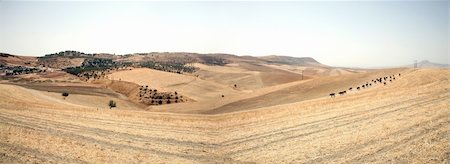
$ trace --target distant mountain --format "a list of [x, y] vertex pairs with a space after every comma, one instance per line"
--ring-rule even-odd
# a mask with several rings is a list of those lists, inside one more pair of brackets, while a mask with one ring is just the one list
[[104, 53], [92, 53], [94, 54], [68, 50], [37, 57], [29, 57], [13, 55], [4, 53], [0, 53], [0, 64], [7, 65], [11, 64], [15, 65], [32, 66], [40, 66], [54, 68], [64, 69], [64, 68], [81, 66], [86, 61], [97, 59], [107, 59], [119, 64], [124, 64], [131, 65], [129, 64], [139, 65], [143, 63], [178, 63], [183, 65], [189, 63], [200, 63], [210, 65], [225, 65], [231, 63], [236, 63], [265, 64], [275, 64], [301, 66], [329, 67], [318, 62], [314, 59], [310, 57], [300, 57], [278, 56], [273, 55], [260, 57], [246, 56], [239, 56], [231, 54], [213, 53], [215, 54], [206, 54], [182, 52], [161, 52], [139, 53], [121, 55], [117, 55]]
[[327, 66], [320, 63], [314, 59], [310, 57], [297, 57], [283, 56], [269, 55], [271, 56], [267, 56], [259, 57], [259, 58], [264, 60], [269, 63], [274, 64], [284, 64], [288, 65], [307, 66], [320, 66], [325, 67]]
[[[434, 63], [427, 60], [423, 60], [417, 63], [417, 65], [418, 68], [450, 68], [450, 65], [448, 64], [444, 64]], [[414, 64], [410, 64], [412, 65], [408, 65], [407, 67], [414, 67]]]

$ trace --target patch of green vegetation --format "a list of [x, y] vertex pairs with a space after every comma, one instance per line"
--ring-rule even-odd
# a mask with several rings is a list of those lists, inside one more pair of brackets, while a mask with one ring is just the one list
[[186, 64], [185, 63], [167, 62], [160, 62], [146, 61], [148, 62], [144, 62], [140, 63], [140, 66], [157, 70], [169, 72], [178, 73], [180, 74], [184, 72], [191, 73], [192, 73], [198, 70], [198, 68], [191, 66], [186, 66]]

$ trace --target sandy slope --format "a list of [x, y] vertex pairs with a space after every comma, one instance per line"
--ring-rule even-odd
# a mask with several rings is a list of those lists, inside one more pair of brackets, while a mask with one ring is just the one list
[[[274, 89], [265, 94], [248, 98], [243, 97], [237, 101], [225, 105], [205, 112], [211, 114], [223, 113], [228, 112], [245, 110], [276, 105], [296, 102], [314, 99], [322, 97], [326, 97], [331, 93], [335, 93], [347, 90], [349, 94], [357, 93], [356, 87], [369, 83], [375, 78], [392, 75], [400, 73], [406, 73], [411, 72], [404, 69], [388, 69], [386, 70], [381, 70], [357, 74], [350, 74], [338, 76], [331, 76], [315, 78], [310, 80], [306, 80], [302, 83], [283, 88]], [[384, 87], [384, 85], [376, 84], [369, 88], [375, 88]], [[354, 91], [349, 91], [350, 86]], [[361, 89], [362, 92], [367, 89]]]
[[221, 84], [200, 79], [196, 77], [187, 75], [177, 74], [167, 72], [144, 68], [137, 68], [139, 69], [128, 70], [116, 72], [109, 75], [108, 74], [108, 78], [117, 80], [121, 80], [135, 83], [141, 85], [147, 85], [151, 88], [155, 88], [159, 90], [175, 92], [176, 91], [196, 101], [201, 101], [219, 98], [222, 94], [227, 95], [235, 94], [239, 93], [230, 86], [225, 86]]
[[[13, 85], [0, 84], [2, 92], [0, 96], [1, 99], [6, 101], [7, 105], [18, 105], [15, 101], [25, 106], [43, 105], [44, 104], [52, 108], [65, 107], [67, 106], [82, 109], [82, 108], [101, 109], [109, 109], [108, 104], [109, 100], [113, 100], [117, 102], [119, 108], [125, 110], [135, 110], [139, 108], [133, 103], [127, 100], [126, 96], [118, 94], [109, 90], [90, 86], [77, 86], [77, 84], [70, 86], [38, 85], [23, 85], [25, 88]], [[69, 96], [65, 98], [60, 94], [63, 92], [68, 92]], [[26, 89], [28, 88], [34, 88], [32, 89]]]
[[364, 73], [369, 71], [371, 70], [364, 69], [344, 68], [338, 67], [318, 66], [304, 66], [292, 65], [276, 64], [278, 65], [272, 64], [265, 64], [264, 66], [287, 71], [294, 73], [300, 74], [304, 73], [304, 76], [311, 77], [315, 77], [334, 76], [345, 75], [357, 73]]
[[29, 162], [48, 163], [52, 162], [61, 163], [73, 162], [78, 163], [135, 163], [144, 162], [153, 163], [157, 162], [172, 163], [229, 163], [233, 162], [280, 163], [363, 163], [371, 162], [384, 163], [441, 163], [449, 160], [450, 150], [450, 93], [450, 70], [422, 69], [420, 70], [406, 70], [403, 76], [387, 86], [371, 88], [363, 91], [334, 98], [325, 97], [299, 102], [213, 116], [160, 113], [124, 110], [96, 110], [91, 107], [81, 107], [70, 102], [42, 92], [11, 85], [0, 84], [0, 161], [6, 163]]

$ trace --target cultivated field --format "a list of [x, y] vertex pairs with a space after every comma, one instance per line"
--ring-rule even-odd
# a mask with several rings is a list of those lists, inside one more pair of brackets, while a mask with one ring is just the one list
[[[122, 95], [110, 95], [108, 89], [96, 90], [94, 94], [88, 94], [81, 91], [70, 95], [64, 100], [56, 88], [50, 92], [35, 86], [22, 86], [5, 83], [0, 85], [0, 162], [5, 163], [202, 163], [411, 163], [444, 163], [450, 161], [450, 69], [397, 69], [381, 70], [362, 73], [323, 77], [300, 81], [289, 79], [278, 84], [273, 79], [263, 80], [264, 87], [258, 89], [246, 88], [240, 89], [229, 86], [230, 82], [219, 83], [206, 76], [213, 68], [208, 68], [200, 78], [184, 75], [169, 76], [171, 84], [163, 83], [165, 79], [150, 79], [162, 72], [144, 69], [135, 69], [124, 73], [118, 72], [112, 74], [116, 80], [132, 80], [141, 85], [153, 83], [164, 89], [180, 91], [197, 102], [166, 105], [148, 108], [146, 112]], [[329, 93], [336, 92], [360, 85], [377, 77], [398, 74], [403, 74], [395, 80], [384, 85], [379, 84], [357, 91], [349, 91], [346, 95], [330, 98]], [[106, 104], [111, 98], [118, 102], [118, 109], [109, 110]], [[195, 91], [196, 87], [212, 95], [203, 95]], [[251, 67], [244, 67], [251, 78]], [[282, 71], [278, 74], [288, 75], [287, 71]], [[181, 112], [183, 106], [189, 112]], [[199, 103], [216, 104], [203, 106]], [[225, 94], [224, 99], [220, 98], [219, 94]], [[154, 112], [172, 109], [172, 111]]]

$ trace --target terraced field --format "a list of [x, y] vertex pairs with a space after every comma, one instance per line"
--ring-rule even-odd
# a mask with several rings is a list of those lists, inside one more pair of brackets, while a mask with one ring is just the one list
[[363, 163], [371, 162], [382, 163], [394, 162], [399, 163], [442, 163], [450, 160], [450, 71], [446, 69], [410, 69], [403, 72], [401, 77], [386, 85], [377, 85], [364, 90], [351, 92], [344, 96], [330, 97], [326, 95], [318, 98], [286, 104], [272, 106], [237, 112], [213, 115], [163, 113], [128, 110], [110, 110], [85, 107], [68, 102], [64, 103], [38, 91], [13, 85], [0, 84], [0, 161], [4, 163], [22, 162], [53, 163], [187, 163]]

